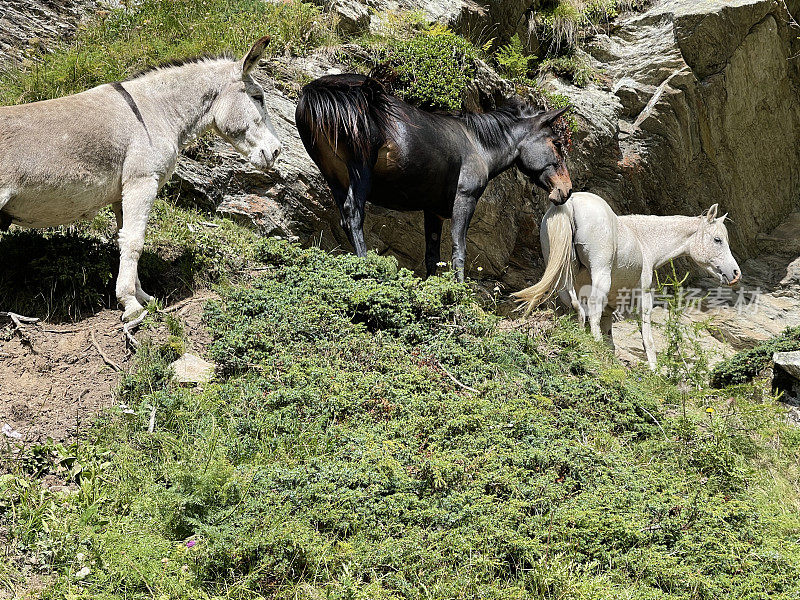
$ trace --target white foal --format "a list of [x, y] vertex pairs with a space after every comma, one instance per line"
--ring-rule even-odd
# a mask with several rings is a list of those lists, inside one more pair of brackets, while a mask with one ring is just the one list
[[[566, 305], [577, 311], [582, 326], [588, 316], [592, 335], [599, 341], [604, 335], [613, 348], [612, 316], [619, 290], [642, 290], [642, 338], [649, 365], [655, 370], [656, 360], [651, 329], [651, 314], [653, 306], [653, 271], [672, 259], [687, 255], [726, 285], [732, 285], [739, 281], [741, 275], [739, 267], [729, 248], [728, 235], [724, 222], [727, 214], [717, 218], [718, 204], [714, 205], [701, 217], [634, 215], [618, 217], [604, 200], [594, 193], [574, 193], [564, 205], [550, 207], [543, 219], [540, 236], [546, 268], [540, 283], [513, 294], [531, 310], [556, 293]], [[591, 290], [584, 298], [580, 298], [579, 290]]]
[[109, 203], [114, 208], [119, 229], [120, 267], [115, 292], [124, 309], [123, 320], [135, 318], [152, 298], [142, 290], [136, 269], [143, 248], [146, 225], [157, 192], [173, 173], [179, 150], [206, 131], [213, 130], [258, 168], [269, 170], [282, 148], [264, 105], [264, 90], [251, 76], [270, 39], [267, 35], [256, 42], [243, 59], [213, 58], [190, 60], [156, 68], [126, 81], [107, 84], [67, 97], [15, 106], [0, 107], [0, 229], [6, 229], [13, 223], [26, 228], [41, 228], [64, 224], [91, 216]]

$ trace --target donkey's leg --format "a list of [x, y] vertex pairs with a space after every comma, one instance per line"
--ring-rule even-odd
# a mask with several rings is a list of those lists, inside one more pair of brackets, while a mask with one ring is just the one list
[[[138, 274], [138, 268], [137, 270], [135, 295], [136, 299], [142, 304], [147, 305], [155, 299], [151, 296], [143, 291]], [[123, 212], [122, 201], [111, 204], [115, 215], [117, 226], [117, 240], [119, 243], [119, 233], [123, 225]]]
[[453, 243], [452, 266], [456, 274], [456, 280], [460, 282], [464, 282], [464, 270], [466, 255], [466, 234], [477, 203], [477, 199], [467, 195], [458, 195], [455, 200], [454, 204], [451, 227], [451, 232]]
[[368, 167], [349, 168], [349, 185], [346, 195], [339, 206], [342, 225], [348, 235], [356, 253], [360, 257], [365, 257], [367, 252], [363, 230], [366, 199], [370, 191], [372, 174]]
[[651, 315], [653, 308], [653, 291], [650, 289], [642, 289], [642, 335], [643, 345], [647, 358], [650, 369], [655, 371], [657, 367], [657, 363], [651, 324]]
[[149, 216], [158, 188], [158, 176], [147, 178], [139, 178], [123, 183], [122, 202], [123, 225], [118, 234], [118, 240], [120, 251], [120, 267], [116, 287], [117, 298], [124, 308], [123, 321], [131, 320], [144, 310], [136, 294], [138, 277], [137, 273], [138, 261], [144, 245], [144, 237]]
[[424, 221], [426, 248], [425, 258], [426, 272], [426, 278], [437, 274], [437, 266], [440, 261], [441, 234], [443, 221], [440, 217], [428, 211], [424, 211]]
[[598, 341], [602, 341], [602, 334], [600, 326], [600, 322], [607, 300], [611, 285], [611, 271], [610, 267], [604, 267], [593, 270], [591, 275], [592, 285], [592, 289], [588, 304], [588, 315], [592, 336]]

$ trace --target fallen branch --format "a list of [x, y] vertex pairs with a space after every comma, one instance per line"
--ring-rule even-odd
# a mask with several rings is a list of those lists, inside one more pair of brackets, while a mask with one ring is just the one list
[[100, 355], [104, 362], [111, 367], [116, 371], [120, 372], [122, 369], [119, 365], [107, 356], [100, 346], [96, 339], [94, 329], [90, 333], [90, 338], [92, 344]]
[[443, 367], [440, 362], [436, 361], [437, 366], [456, 384], [460, 387], [476, 394], [481, 393], [476, 389], [471, 387], [461, 382]]
[[0, 317], [5, 317], [11, 320], [14, 325], [14, 328], [11, 334], [18, 333], [23, 343], [28, 345], [30, 349], [34, 354], [38, 354], [30, 338], [22, 332], [22, 328], [23, 324], [31, 324], [36, 323], [40, 320], [38, 318], [28, 317], [11, 312], [0, 311]]
[[664, 437], [665, 441], [670, 441], [667, 435], [659, 422], [647, 409], [642, 406], [639, 407], [646, 413], [646, 414], [650, 416], [653, 421], [654, 421], [660, 430]]
[[30, 324], [38, 322], [40, 320], [37, 318], [23, 316], [12, 312], [6, 312], [0, 311], [0, 317], [5, 317], [10, 319], [15, 325], [18, 330], [24, 324]]
[[189, 304], [196, 302], [200, 302], [214, 298], [216, 296], [208, 295], [210, 296], [192, 297], [188, 298], [162, 310], [161, 313], [170, 313], [178, 310]]

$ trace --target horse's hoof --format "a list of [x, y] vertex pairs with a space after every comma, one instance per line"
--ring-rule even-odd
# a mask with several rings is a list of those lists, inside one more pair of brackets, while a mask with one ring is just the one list
[[146, 309], [137, 303], [137, 305], [126, 308], [122, 316], [122, 321], [125, 323], [129, 322], [135, 319], [141, 315]]

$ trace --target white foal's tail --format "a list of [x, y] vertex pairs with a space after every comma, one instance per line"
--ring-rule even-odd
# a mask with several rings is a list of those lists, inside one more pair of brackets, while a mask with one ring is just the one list
[[526, 316], [536, 307], [559, 291], [572, 288], [574, 276], [573, 269], [573, 220], [571, 203], [568, 202], [555, 208], [546, 220], [547, 233], [549, 246], [549, 255], [547, 265], [541, 280], [534, 285], [519, 291], [513, 294], [524, 307]]

